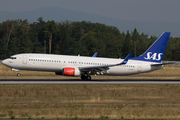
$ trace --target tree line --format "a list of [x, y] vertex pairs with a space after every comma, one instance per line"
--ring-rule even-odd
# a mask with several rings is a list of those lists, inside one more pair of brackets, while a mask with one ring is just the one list
[[[139, 34], [136, 27], [132, 32], [128, 31], [126, 33], [120, 32], [117, 27], [109, 26], [99, 23], [93, 23], [85, 21], [79, 22], [62, 21], [62, 22], [49, 21], [45, 22], [42, 17], [37, 19], [37, 22], [29, 23], [27, 19], [23, 20], [20, 19], [16, 20], [8, 20], [0, 23], [0, 59], [4, 59], [12, 55], [22, 53], [39, 53], [58, 54], [75, 55], [88, 56], [92, 56], [96, 52], [98, 52], [98, 57], [123, 58], [129, 53], [132, 53], [131, 57], [138, 56], [144, 53], [147, 48], [157, 39], [157, 36], [148, 36], [148, 34]], [[180, 61], [180, 38], [176, 38], [170, 37], [163, 59], [164, 60]]]

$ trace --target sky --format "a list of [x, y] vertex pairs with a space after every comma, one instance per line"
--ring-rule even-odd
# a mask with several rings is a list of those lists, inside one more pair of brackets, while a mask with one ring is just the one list
[[180, 14], [179, 16], [180, 8], [180, 0], [0, 0], [0, 11], [6, 11], [21, 12], [33, 10], [38, 8], [47, 7], [59, 7], [76, 11], [95, 14], [107, 17], [114, 18], [122, 20], [147, 21], [171, 22], [180, 23]]

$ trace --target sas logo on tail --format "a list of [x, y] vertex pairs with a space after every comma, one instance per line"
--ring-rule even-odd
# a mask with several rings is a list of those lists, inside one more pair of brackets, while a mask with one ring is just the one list
[[147, 60], [152, 60], [150, 59], [158, 61], [161, 60], [161, 55], [162, 57], [163, 53], [157, 53], [159, 54], [155, 53], [153, 55], [152, 52], [148, 52], [147, 55], [148, 56], [143, 58]]

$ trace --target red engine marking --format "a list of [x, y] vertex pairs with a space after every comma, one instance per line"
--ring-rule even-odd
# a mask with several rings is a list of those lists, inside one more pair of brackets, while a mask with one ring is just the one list
[[67, 76], [75, 76], [75, 68], [64, 68], [64, 75]]

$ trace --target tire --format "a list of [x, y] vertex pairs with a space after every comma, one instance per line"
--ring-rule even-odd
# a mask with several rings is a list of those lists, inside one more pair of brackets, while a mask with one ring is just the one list
[[91, 76], [87, 76], [87, 78], [86, 76], [87, 80], [91, 80]]
[[17, 73], [17, 76], [20, 77], [22, 75], [19, 73]]
[[82, 75], [81, 78], [81, 80], [86, 80], [86, 76], [84, 75]]

